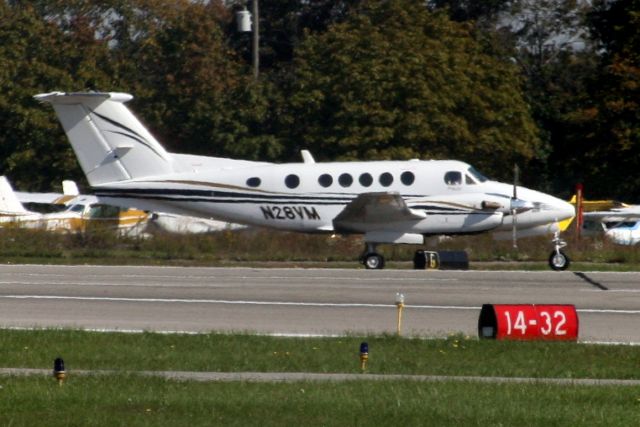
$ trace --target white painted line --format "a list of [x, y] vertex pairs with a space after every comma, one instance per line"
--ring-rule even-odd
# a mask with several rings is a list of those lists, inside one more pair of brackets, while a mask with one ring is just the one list
[[[105, 297], [87, 297], [44, 295], [0, 295], [0, 299], [9, 299], [26, 300], [30, 299], [39, 300], [59, 300], [82, 301], [132, 302], [155, 303], [176, 303], [199, 304], [217, 304], [236, 305], [289, 306], [312, 307], [337, 307], [352, 308], [356, 307], [375, 308], [396, 308], [396, 304], [354, 303], [326, 303], [304, 302], [268, 301], [232, 300], [200, 299], [181, 299], [141, 298]], [[481, 307], [457, 306], [417, 305], [405, 305], [404, 308], [448, 310], [479, 310]]]
[[596, 313], [601, 314], [599, 313], [606, 314], [640, 314], [640, 310], [632, 310], [612, 309], [577, 309], [576, 311], [579, 313]]
[[0, 299], [13, 299], [60, 300], [85, 301], [133, 302], [156, 303], [176, 303], [199, 304], [218, 304], [241, 305], [260, 305], [318, 307], [366, 307], [383, 308], [396, 307], [395, 304], [378, 304], [356, 303], [319, 303], [297, 302], [271, 301], [224, 300], [204, 299], [172, 299], [150, 298], [132, 298], [110, 297], [84, 297], [66, 296], [44, 295], [3, 295]]
[[[206, 304], [241, 305], [278, 306], [321, 307], [358, 308], [396, 308], [396, 304], [354, 303], [331, 303], [309, 302], [265, 301], [237, 300], [199, 299], [161, 298], [134, 298], [112, 297], [88, 297], [45, 295], [0, 295], [0, 299], [7, 299], [26, 300], [30, 299], [41, 300], [97, 301], [122, 302], [165, 303]], [[435, 310], [481, 310], [479, 306], [426, 305], [405, 305], [404, 308]], [[608, 309], [577, 309], [577, 313], [606, 314], [640, 314], [640, 310]]]

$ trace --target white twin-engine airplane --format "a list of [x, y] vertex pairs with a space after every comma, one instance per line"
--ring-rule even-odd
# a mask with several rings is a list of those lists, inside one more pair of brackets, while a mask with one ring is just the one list
[[134, 97], [123, 93], [69, 93], [54, 92], [34, 96], [38, 100], [52, 104], [78, 158], [80, 165], [96, 195], [105, 203], [135, 207], [140, 209], [215, 218], [226, 221], [300, 232], [364, 234], [365, 248], [361, 260], [368, 269], [383, 269], [385, 259], [375, 250], [378, 244], [424, 244], [424, 236], [469, 234], [493, 231], [508, 237], [517, 229], [518, 236], [554, 234], [554, 249], [548, 262], [553, 269], [562, 270], [568, 267], [570, 259], [559, 249], [566, 244], [558, 237], [558, 222], [575, 216], [574, 206], [564, 201], [537, 191], [489, 180], [468, 164], [458, 161], [376, 161], [316, 163], [309, 152], [303, 151], [303, 162], [280, 164], [168, 153], [124, 104]]

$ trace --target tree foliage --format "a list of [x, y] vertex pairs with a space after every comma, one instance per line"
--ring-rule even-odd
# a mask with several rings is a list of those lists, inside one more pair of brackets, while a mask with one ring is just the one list
[[577, 126], [581, 128], [580, 140], [575, 143], [580, 145], [582, 155], [576, 156], [575, 163], [588, 188], [592, 188], [595, 196], [612, 196], [632, 202], [640, 202], [640, 101], [640, 0], [620, 0], [615, 2], [598, 1], [590, 17], [591, 28], [603, 52], [599, 70], [590, 87], [590, 97], [581, 108], [576, 110], [573, 118]]
[[432, 13], [411, 1], [371, 2], [342, 23], [331, 26], [325, 33], [309, 35], [300, 46], [294, 67], [289, 108], [289, 126], [292, 131], [290, 139], [328, 159], [378, 158], [383, 159], [430, 158], [458, 158], [469, 161], [494, 173], [503, 169], [503, 163], [524, 162], [537, 156], [541, 148], [536, 130], [520, 92], [517, 70], [511, 62], [493, 58], [483, 53], [481, 47], [471, 36], [469, 27], [450, 21], [443, 13]]
[[421, 2], [406, 0], [282, 0], [260, 3], [261, 73], [257, 82], [250, 73], [249, 36], [235, 33], [234, 10], [247, 2], [214, 0], [29, 0], [0, 2], [0, 122], [5, 130], [0, 135], [0, 170], [20, 188], [34, 191], [55, 189], [63, 178], [82, 178], [76, 160], [52, 111], [31, 99], [34, 94], [54, 90], [74, 91], [85, 90], [124, 91], [136, 95], [132, 107], [163, 144], [173, 151], [274, 161], [298, 160], [301, 147], [310, 149], [320, 160], [355, 159], [456, 158], [470, 162], [494, 176], [509, 180], [512, 162], [520, 164], [525, 184], [567, 194], [575, 182], [584, 180], [589, 195], [640, 202], [638, 93], [640, 59], [639, 32], [640, 0], [597, 0], [592, 3], [575, 0], [493, 0], [481, 2], [462, 0], [432, 0]]
[[106, 49], [92, 37], [88, 37], [81, 22], [77, 22], [77, 34], [71, 34], [60, 27], [40, 17], [34, 5], [20, 3], [15, 7], [3, 2], [0, 5], [0, 39], [4, 41], [0, 46], [0, 121], [4, 130], [0, 135], [0, 169], [15, 183], [38, 189], [49, 188], [53, 179], [60, 183], [61, 170], [70, 173], [66, 177], [75, 178], [79, 176], [75, 159], [64, 138], [52, 136], [61, 134], [57, 121], [48, 110], [38, 107], [32, 97], [35, 93], [53, 90], [71, 90], [91, 87], [100, 81], [107, 85], [110, 77], [97, 66], [104, 61]]

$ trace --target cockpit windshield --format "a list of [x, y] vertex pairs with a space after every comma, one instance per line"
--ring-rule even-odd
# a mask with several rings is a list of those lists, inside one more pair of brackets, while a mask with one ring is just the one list
[[479, 182], [484, 182], [488, 180], [488, 178], [486, 177], [478, 171], [473, 167], [470, 167], [467, 172], [470, 175]]

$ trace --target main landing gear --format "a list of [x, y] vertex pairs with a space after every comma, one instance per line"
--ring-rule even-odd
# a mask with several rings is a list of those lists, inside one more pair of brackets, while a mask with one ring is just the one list
[[385, 262], [384, 257], [376, 252], [376, 244], [374, 243], [366, 242], [366, 246], [364, 251], [360, 258], [360, 260], [364, 266], [368, 269], [383, 269]]
[[567, 269], [570, 265], [570, 258], [560, 249], [568, 245], [564, 240], [559, 237], [559, 232], [555, 232], [552, 242], [554, 245], [554, 249], [551, 253], [549, 257], [548, 261], [550, 268], [556, 271], [562, 271]]

